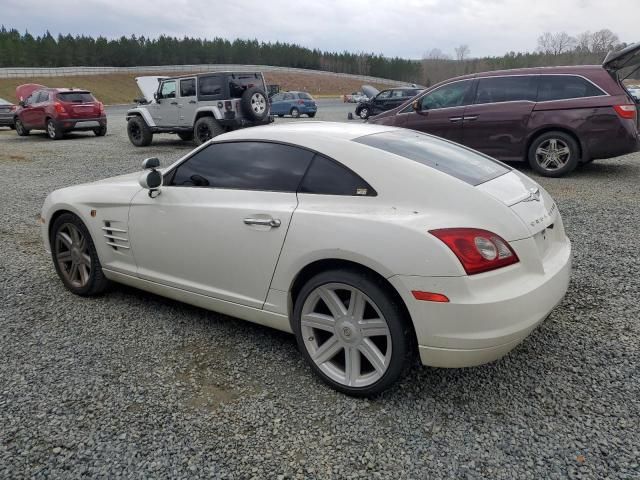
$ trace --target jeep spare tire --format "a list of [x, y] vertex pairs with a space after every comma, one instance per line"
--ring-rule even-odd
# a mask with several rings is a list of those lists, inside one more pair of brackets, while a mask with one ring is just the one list
[[262, 121], [268, 116], [269, 110], [269, 102], [266, 93], [258, 87], [254, 87], [246, 89], [241, 98], [241, 110], [248, 120], [255, 121]]

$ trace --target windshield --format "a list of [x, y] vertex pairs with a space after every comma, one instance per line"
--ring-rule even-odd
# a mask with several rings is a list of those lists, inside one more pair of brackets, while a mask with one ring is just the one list
[[63, 93], [58, 93], [57, 96], [59, 100], [66, 102], [87, 103], [95, 101], [94, 97], [88, 92], [65, 92]]
[[407, 130], [385, 132], [361, 137], [353, 141], [386, 151], [407, 158], [454, 177], [467, 183], [476, 186], [500, 176], [510, 171], [509, 167], [489, 157], [451, 142], [418, 132]]

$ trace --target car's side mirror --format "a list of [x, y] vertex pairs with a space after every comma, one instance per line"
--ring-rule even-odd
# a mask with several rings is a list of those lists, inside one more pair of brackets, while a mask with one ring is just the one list
[[145, 159], [142, 163], [142, 168], [146, 170], [149, 169], [154, 169], [159, 167], [160, 166], [160, 162], [158, 158], [156, 157], [152, 157]]
[[156, 169], [160, 164], [159, 160], [154, 157], [143, 160], [142, 166], [145, 170], [139, 179], [140, 186], [148, 190], [149, 197], [154, 198], [160, 193], [160, 187], [162, 186], [163, 178], [162, 173]]
[[26, 102], [24, 100], [20, 100], [18, 104], [19, 106], [24, 107], [26, 106]]

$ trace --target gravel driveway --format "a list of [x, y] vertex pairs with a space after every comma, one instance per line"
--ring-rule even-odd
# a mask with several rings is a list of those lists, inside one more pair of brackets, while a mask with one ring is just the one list
[[[297, 353], [293, 336], [118, 285], [102, 298], [78, 298], [64, 289], [42, 247], [35, 218], [47, 193], [56, 188], [138, 170], [143, 157], [158, 156], [165, 165], [193, 148], [169, 136], [159, 137], [149, 148], [137, 149], [127, 141], [122, 108], [111, 108], [106, 138], [80, 133], [54, 143], [38, 133], [22, 139], [9, 130], [0, 131], [0, 433], [0, 478], [77, 478], [83, 476], [111, 478], [393, 478], [423, 479], [428, 478], [640, 478], [640, 307], [639, 252], [640, 198], [640, 154], [594, 162], [565, 179], [538, 179], [556, 199], [574, 246], [574, 275], [566, 299], [524, 343], [504, 359], [487, 366], [455, 370], [416, 368], [403, 382], [377, 400], [361, 401], [333, 392], [314, 378]], [[349, 107], [336, 102], [321, 102], [318, 119], [345, 119]]]

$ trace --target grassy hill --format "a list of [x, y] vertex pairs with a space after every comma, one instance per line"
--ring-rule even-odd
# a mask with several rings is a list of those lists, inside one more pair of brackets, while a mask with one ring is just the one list
[[[141, 74], [109, 74], [107, 75], [56, 77], [37, 77], [0, 79], [0, 97], [10, 101], [16, 101], [15, 94], [15, 88], [19, 85], [26, 83], [35, 83], [53, 87], [75, 87], [89, 90], [101, 101], [106, 104], [114, 104], [131, 103], [133, 99], [141, 96], [134, 79]], [[279, 84], [282, 90], [299, 90], [306, 91], [315, 96], [337, 96], [359, 90], [362, 85], [362, 81], [332, 75], [308, 73], [266, 72], [265, 77], [268, 84]], [[379, 89], [388, 88], [390, 85], [378, 84], [372, 84]], [[160, 71], [157, 75], [164, 75]]]

